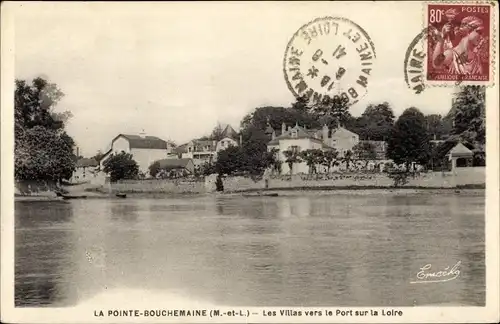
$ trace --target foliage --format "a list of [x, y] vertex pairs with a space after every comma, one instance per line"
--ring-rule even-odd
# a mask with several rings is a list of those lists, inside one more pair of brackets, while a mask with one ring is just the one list
[[405, 110], [401, 116], [399, 117], [391, 131], [391, 136], [388, 141], [388, 146], [387, 153], [389, 158], [393, 160], [397, 164], [405, 163], [407, 168], [412, 162], [416, 162], [422, 165], [426, 165], [430, 157], [430, 146], [429, 137], [426, 128], [425, 116], [416, 108], [411, 107]]
[[217, 124], [214, 129], [213, 129], [211, 134], [209, 137], [210, 141], [211, 140], [219, 141], [223, 139], [223, 135], [224, 129], [223, 129], [221, 124], [219, 123], [217, 123]]
[[451, 132], [452, 128], [452, 124], [451, 124], [450, 120], [442, 118], [442, 116], [437, 114], [433, 114], [425, 116], [427, 128], [429, 133], [430, 137], [437, 140], [441, 140], [447, 138]]
[[74, 171], [77, 157], [73, 153], [74, 141], [64, 130], [64, 125], [71, 116], [71, 112], [55, 112], [54, 108], [63, 95], [62, 91], [55, 85], [42, 78], [35, 78], [30, 85], [26, 80], [15, 80], [14, 125], [15, 137], [15, 178], [19, 180], [46, 180], [59, 181], [65, 179], [69, 179]]
[[352, 151], [351, 150], [347, 150], [344, 155], [343, 160], [346, 164], [346, 169], [349, 170], [351, 163], [354, 159], [354, 156]]
[[75, 165], [75, 157], [72, 153], [72, 148], [67, 140], [68, 137], [59, 135], [57, 131], [45, 128], [41, 126], [35, 126], [35, 127], [24, 130], [16, 136], [15, 157], [15, 178], [19, 180], [48, 180], [57, 181], [71, 178]]
[[287, 163], [290, 171], [290, 175], [294, 174], [293, 173], [293, 164], [302, 162], [301, 161], [300, 156], [298, 152], [293, 150], [286, 150], [282, 152], [285, 157], [285, 163]]
[[119, 180], [126, 179], [133, 179], [137, 178], [139, 171], [138, 165], [131, 154], [122, 151], [122, 152], [117, 154], [113, 154], [103, 163], [104, 167], [103, 171], [109, 174], [112, 182]]
[[316, 165], [322, 163], [324, 158], [322, 150], [318, 149], [309, 149], [302, 151], [299, 153], [299, 157], [304, 161], [305, 161], [309, 168], [309, 173], [317, 173], [317, 170]]
[[486, 126], [485, 119], [485, 87], [481, 86], [464, 86], [455, 98], [452, 109], [454, 113], [453, 119], [454, 123], [452, 133], [459, 136], [464, 143], [473, 144], [485, 144], [485, 130]]
[[314, 105], [311, 110], [312, 115], [316, 118], [321, 121], [321, 124], [325, 124], [330, 127], [345, 126], [352, 118], [352, 117], [349, 111], [349, 106], [347, 101], [340, 98], [341, 97], [335, 96], [331, 101], [319, 103]]
[[222, 182], [222, 177], [219, 173], [216, 178], [216, 191], [220, 192], [224, 191], [223, 180]]
[[400, 171], [402, 170], [393, 170], [387, 173], [388, 177], [392, 179], [394, 182], [393, 186], [395, 187], [399, 187], [404, 185], [408, 183], [409, 181], [410, 172], [406, 170]]
[[363, 139], [379, 141], [383, 141], [389, 138], [391, 129], [394, 123], [394, 114], [392, 109], [387, 102], [383, 102], [385, 103], [374, 105], [372, 104], [367, 107], [364, 112], [359, 119], [359, 124], [363, 127], [359, 131], [358, 135]]
[[225, 174], [230, 175], [238, 171], [243, 169], [244, 161], [242, 148], [239, 146], [230, 146], [225, 149], [218, 152], [217, 159], [215, 163], [215, 170], [220, 176]]
[[332, 166], [335, 166], [339, 164], [337, 158], [338, 160], [338, 151], [334, 149], [330, 149], [323, 152], [323, 162], [322, 160], [321, 164], [327, 167], [327, 173], [329, 173]]

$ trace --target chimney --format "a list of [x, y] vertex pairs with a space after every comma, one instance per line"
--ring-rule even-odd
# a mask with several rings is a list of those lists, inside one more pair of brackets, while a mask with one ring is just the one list
[[275, 130], [273, 130], [272, 135], [272, 136], [273, 141], [276, 137], [276, 133]]
[[79, 157], [80, 156], [79, 152], [79, 148], [77, 145], [76, 150], [76, 156]]
[[288, 127], [287, 131], [291, 131], [291, 126], [288, 126]]
[[325, 123], [322, 129], [322, 132], [323, 142], [326, 143], [328, 139], [329, 128], [328, 127]]
[[281, 132], [283, 135], [286, 131], [286, 125], [283, 121], [282, 126]]
[[146, 137], [146, 133], [144, 131], [144, 129], [143, 129], [140, 134], [139, 134], [141, 138], [145, 138]]

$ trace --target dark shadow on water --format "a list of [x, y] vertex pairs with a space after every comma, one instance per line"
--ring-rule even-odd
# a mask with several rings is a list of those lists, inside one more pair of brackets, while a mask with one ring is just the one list
[[69, 229], [70, 223], [73, 217], [73, 210], [71, 204], [62, 202], [20, 202], [15, 205], [15, 307], [30, 306], [70, 306], [76, 304], [75, 287], [67, 284], [66, 279], [67, 274], [75, 271], [71, 258], [71, 252], [75, 247], [76, 239]]

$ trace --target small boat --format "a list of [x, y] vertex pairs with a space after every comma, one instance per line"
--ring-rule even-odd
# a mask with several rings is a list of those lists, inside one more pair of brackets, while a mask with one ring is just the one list
[[116, 193], [116, 197], [122, 198], [126, 198], [128, 196], [124, 193]]
[[88, 197], [86, 196], [67, 195], [61, 194], [61, 196], [64, 200], [75, 199], [85, 199]]
[[277, 197], [279, 196], [278, 193], [260, 193], [258, 194], [245, 194], [242, 196], [247, 197]]

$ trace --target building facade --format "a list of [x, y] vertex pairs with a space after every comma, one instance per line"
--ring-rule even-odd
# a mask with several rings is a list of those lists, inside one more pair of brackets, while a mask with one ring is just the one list
[[[356, 134], [342, 127], [331, 129], [326, 125], [319, 129], [313, 129], [309, 130], [296, 124], [294, 127], [286, 126], [283, 122], [280, 135], [276, 137], [276, 131], [269, 126], [266, 130], [266, 135], [271, 136], [271, 140], [268, 144], [268, 150], [276, 149], [277, 153], [277, 158], [281, 163], [281, 174], [290, 174], [290, 169], [288, 163], [286, 163], [287, 158], [283, 152], [288, 151], [294, 151], [298, 153], [310, 149], [319, 149], [324, 151], [334, 149], [338, 152], [338, 158], [344, 157], [348, 151], [352, 151], [354, 147], [359, 143], [359, 136]], [[309, 173], [309, 167], [304, 161], [293, 164], [291, 174], [304, 173]], [[321, 165], [318, 170], [322, 170]]]
[[174, 144], [166, 141], [154, 136], [136, 135], [120, 134], [111, 141], [111, 148], [104, 155], [99, 164], [101, 169], [103, 169], [105, 161], [113, 154], [117, 154], [121, 152], [132, 154], [133, 158], [137, 163], [140, 171], [146, 175], [149, 173], [149, 166], [156, 161], [168, 158], [173, 152], [175, 148]]

